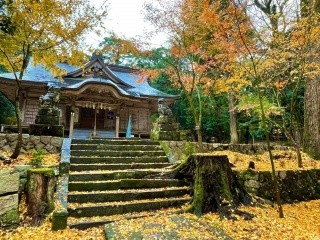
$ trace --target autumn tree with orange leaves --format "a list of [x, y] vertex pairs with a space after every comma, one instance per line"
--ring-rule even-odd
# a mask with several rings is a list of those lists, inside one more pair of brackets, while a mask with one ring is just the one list
[[[316, 76], [320, 69], [318, 63], [308, 61], [315, 58], [314, 53], [311, 48], [318, 46], [319, 32], [317, 25], [319, 20], [318, 16], [312, 15], [313, 17], [297, 19], [287, 15], [286, 12], [291, 6], [288, 1], [283, 1], [279, 3], [271, 0], [263, 1], [255, 0], [254, 2], [262, 12], [265, 23], [269, 23], [263, 28], [251, 19], [255, 17], [249, 15], [251, 23], [254, 42], [250, 42], [246, 36], [247, 32], [243, 30], [243, 14], [238, 14], [239, 6], [230, 12], [229, 19], [237, 28], [238, 39], [235, 43], [241, 46], [237, 49], [242, 57], [239, 61], [235, 62], [243, 76], [250, 81], [250, 87], [255, 95], [258, 96], [258, 104], [263, 128], [266, 137], [271, 165], [276, 197], [279, 209], [279, 216], [283, 218], [283, 215], [277, 178], [275, 171], [274, 160], [270, 145], [270, 129], [272, 125], [279, 127], [285, 134], [288, 140], [292, 143], [296, 150], [298, 163], [299, 167], [302, 167], [302, 160], [300, 152], [300, 138], [295, 136], [300, 128], [297, 113], [296, 115], [298, 90], [299, 91], [304, 83], [308, 78]], [[284, 95], [289, 92], [290, 94], [289, 103], [283, 101]], [[247, 6], [243, 5], [244, 9], [243, 12], [247, 12]], [[253, 14], [258, 14], [256, 10]]]
[[[171, 45], [168, 66], [164, 70], [170, 77], [173, 83], [181, 89], [186, 97], [194, 119], [199, 145], [202, 149], [202, 133], [201, 129], [203, 105], [204, 103], [202, 95], [214, 92], [217, 79], [229, 77], [234, 72], [230, 63], [236, 60], [239, 56], [235, 50], [234, 41], [229, 41], [220, 43], [222, 32], [226, 33], [224, 37], [231, 36], [234, 29], [227, 18], [217, 10], [226, 6], [219, 1], [214, 2], [205, 0], [201, 1], [189, 0], [184, 1], [157, 1], [158, 4], [146, 5], [147, 17], [158, 29], [166, 32], [170, 37]], [[227, 91], [236, 85], [231, 86], [226, 84]], [[228, 55], [222, 53], [228, 51]]]
[[[201, 99], [193, 98], [193, 94], [197, 92], [200, 97], [199, 91], [209, 91], [214, 88], [218, 79], [233, 79], [242, 84], [246, 84], [246, 79], [250, 80], [250, 86], [255, 89], [255, 93], [259, 98], [259, 105], [261, 112], [262, 125], [267, 141], [272, 169], [273, 182], [277, 201], [279, 208], [279, 216], [283, 217], [278, 183], [274, 165], [270, 142], [266, 115], [263, 100], [264, 97], [260, 90], [263, 81], [261, 73], [258, 68], [259, 62], [262, 58], [261, 51], [257, 44], [257, 39], [252, 29], [250, 20], [246, 13], [245, 5], [242, 6], [232, 1], [199, 1], [187, 0], [179, 2], [177, 6], [171, 6], [167, 3], [158, 3], [162, 8], [162, 12], [149, 7], [149, 17], [158, 27], [166, 29], [171, 34], [172, 44], [171, 53], [174, 60], [171, 65], [171, 68], [167, 69], [173, 81], [180, 86], [188, 97], [188, 101], [193, 111], [196, 124], [201, 124]], [[198, 113], [195, 109], [196, 104], [200, 105]], [[198, 138], [201, 137], [201, 131], [198, 129]], [[162, 21], [158, 22], [154, 20], [162, 17]], [[226, 89], [230, 87], [226, 84], [224, 84]], [[247, 74], [239, 74], [239, 68], [241, 72]]]

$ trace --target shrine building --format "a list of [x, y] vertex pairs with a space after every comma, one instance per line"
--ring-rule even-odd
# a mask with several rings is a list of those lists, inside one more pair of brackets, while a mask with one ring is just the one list
[[[152, 125], [150, 116], [158, 111], [158, 100], [162, 98], [166, 99], [168, 103], [175, 101], [175, 96], [164, 93], [150, 86], [148, 81], [138, 81], [141, 77], [138, 70], [126, 67], [105, 64], [101, 56], [94, 55], [88, 63], [81, 67], [77, 67], [71, 66], [65, 63], [58, 63], [59, 67], [66, 70], [66, 74], [62, 76], [63, 81], [51, 75], [50, 71], [45, 69], [40, 65], [29, 64], [21, 81], [23, 90], [21, 99], [23, 127], [27, 127], [31, 124], [34, 124], [39, 107], [39, 98], [47, 93], [49, 87], [53, 87], [59, 91], [60, 95], [59, 107], [60, 111], [59, 124], [64, 126], [65, 133], [71, 137], [80, 132], [86, 137], [95, 136], [101, 136], [106, 133], [110, 137], [125, 136], [130, 116], [131, 134], [140, 137], [149, 137]], [[12, 102], [14, 102], [16, 91], [16, 82], [13, 73], [4, 73], [0, 75], [0, 91]]]

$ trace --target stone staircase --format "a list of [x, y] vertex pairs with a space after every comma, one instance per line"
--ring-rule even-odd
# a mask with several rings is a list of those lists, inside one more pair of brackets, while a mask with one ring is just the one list
[[72, 228], [84, 229], [90, 227], [98, 226], [113, 221], [112, 216], [125, 214], [158, 210], [164, 208], [169, 208], [181, 206], [190, 200], [189, 189], [185, 182], [174, 179], [156, 179], [150, 178], [151, 175], [167, 171], [167, 167], [171, 166], [163, 150], [158, 142], [147, 140], [107, 139], [79, 140], [73, 139], [71, 146], [70, 171], [68, 189], [68, 210], [69, 214], [68, 225]]

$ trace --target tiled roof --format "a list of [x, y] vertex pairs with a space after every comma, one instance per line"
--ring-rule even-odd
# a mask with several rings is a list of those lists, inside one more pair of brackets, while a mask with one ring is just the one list
[[[135, 97], [154, 97], [173, 98], [177, 96], [164, 93], [154, 88], [149, 85], [148, 81], [138, 82], [140, 76], [136, 70], [125, 67], [118, 66], [114, 65], [105, 65], [105, 68], [112, 74], [109, 76], [114, 76], [126, 85], [116, 84], [112, 79], [104, 78], [93, 78], [71, 77], [67, 74], [63, 82], [60, 82], [58, 78], [52, 76], [49, 70], [45, 69], [42, 65], [36, 65], [30, 64], [27, 68], [23, 77], [23, 80], [28, 81], [45, 83], [49, 86], [54, 85], [63, 89], [77, 89], [89, 83], [100, 83], [110, 85], [117, 89], [121, 94], [130, 96]], [[69, 65], [65, 63], [59, 63], [58, 66], [64, 69], [69, 73], [75, 72], [80, 69], [80, 68]], [[0, 78], [12, 79], [13, 80], [15, 79], [13, 73], [4, 73], [0, 74]]]

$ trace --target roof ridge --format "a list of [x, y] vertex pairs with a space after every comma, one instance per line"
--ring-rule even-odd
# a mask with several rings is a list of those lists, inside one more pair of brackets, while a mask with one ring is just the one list
[[109, 64], [105, 63], [105, 64], [109, 69], [113, 71], [116, 70], [120, 70], [118, 71], [125, 70], [122, 72], [136, 72], [140, 70], [140, 69], [128, 67], [129, 66], [124, 66], [112, 64]]

